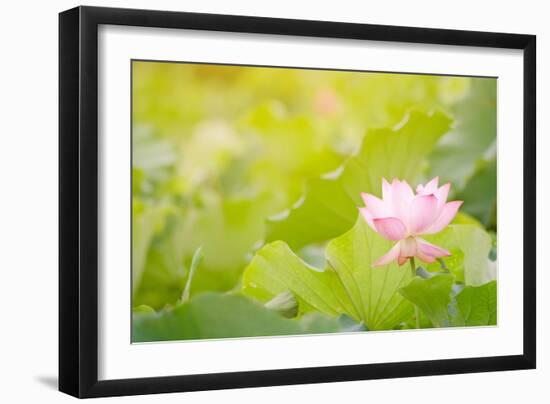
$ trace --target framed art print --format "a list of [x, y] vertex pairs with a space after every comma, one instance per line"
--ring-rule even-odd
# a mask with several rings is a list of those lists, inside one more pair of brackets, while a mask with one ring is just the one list
[[60, 389], [77, 398], [535, 368], [535, 36], [525, 35], [189, 13], [80, 7], [60, 13]]

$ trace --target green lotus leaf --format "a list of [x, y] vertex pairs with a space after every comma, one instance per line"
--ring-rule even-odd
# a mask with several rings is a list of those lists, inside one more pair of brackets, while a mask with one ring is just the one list
[[[457, 281], [465, 283], [468, 286], [480, 286], [496, 279], [496, 264], [490, 260], [489, 256], [493, 244], [490, 235], [482, 228], [476, 225], [452, 225], [436, 235], [424, 237], [429, 241], [437, 245], [443, 246], [453, 254], [443, 260], [445, 265], [455, 276]], [[435, 263], [428, 266], [428, 270], [437, 271], [441, 269], [439, 263]]]
[[422, 278], [417, 276], [405, 287], [400, 290], [400, 293], [407, 299], [419, 307], [432, 323], [434, 327], [450, 327], [451, 321], [449, 314], [448, 307], [451, 301], [451, 293], [454, 277], [450, 274], [439, 274], [427, 279]]
[[472, 286], [461, 287], [453, 284], [454, 278], [452, 274], [438, 274], [428, 278], [415, 277], [407, 286], [401, 289], [400, 293], [412, 303], [416, 305], [431, 322], [434, 327], [465, 326], [478, 326], [495, 325], [497, 309], [496, 281], [492, 281], [481, 286], [476, 287]]
[[327, 266], [322, 270], [309, 265], [292, 252], [286, 243], [279, 241], [268, 244], [258, 251], [243, 275], [243, 293], [264, 302], [285, 291], [290, 291], [296, 296], [301, 314], [314, 310], [333, 317], [344, 314], [365, 325], [369, 330], [390, 329], [409, 318], [413, 310], [413, 306], [399, 294], [398, 290], [409, 282], [412, 276], [408, 266], [400, 267], [395, 263], [379, 268], [372, 268], [372, 263], [391, 248], [392, 243], [385, 240], [373, 231], [363, 220], [359, 219], [353, 228], [346, 233], [330, 242], [325, 251]]
[[350, 158], [335, 172], [307, 182], [304, 195], [290, 210], [268, 220], [267, 241], [284, 240], [293, 250], [314, 242], [325, 241], [342, 234], [353, 226], [357, 217], [357, 206], [361, 204], [360, 193], [365, 192], [379, 195], [381, 190], [381, 181], [383, 177], [390, 179], [395, 177], [412, 182], [419, 175], [426, 157], [438, 141], [450, 129], [451, 119], [441, 111], [428, 114], [413, 110], [398, 127], [369, 130], [365, 136], [360, 150], [356, 155]]
[[227, 338], [326, 333], [344, 331], [349, 331], [349, 324], [339, 319], [331, 319], [316, 313], [311, 313], [299, 319], [288, 319], [244, 296], [208, 292], [198, 295], [187, 302], [157, 313], [145, 312], [138, 312], [133, 315], [133, 342], [165, 341], [216, 338]]

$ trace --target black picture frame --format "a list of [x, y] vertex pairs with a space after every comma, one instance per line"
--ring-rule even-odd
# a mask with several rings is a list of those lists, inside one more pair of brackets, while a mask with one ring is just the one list
[[[535, 368], [536, 364], [536, 167], [536, 107], [536, 36], [529, 35], [404, 27], [303, 20], [143, 10], [88, 7], [78, 7], [59, 13], [59, 24], [59, 387], [61, 391], [80, 398], [298, 384], [480, 372]], [[102, 24], [185, 29], [398, 42], [516, 49], [523, 50], [524, 70], [523, 114], [524, 167], [523, 210], [524, 228], [523, 307], [523, 351], [521, 355], [324, 367], [271, 370], [98, 381], [98, 66], [98, 26]]]

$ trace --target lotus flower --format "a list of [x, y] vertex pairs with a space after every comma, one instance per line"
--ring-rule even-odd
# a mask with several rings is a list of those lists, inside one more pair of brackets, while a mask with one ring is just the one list
[[415, 194], [407, 182], [394, 179], [390, 185], [384, 178], [382, 182], [382, 200], [372, 195], [365, 193], [360, 194], [366, 206], [359, 209], [363, 217], [372, 229], [386, 239], [398, 242], [389, 251], [375, 262], [372, 266], [380, 266], [389, 264], [396, 259], [401, 266], [411, 258], [416, 257], [427, 263], [433, 263], [437, 258], [449, 256], [449, 251], [428, 242], [419, 236], [438, 233], [448, 226], [455, 216], [463, 202], [459, 201], [446, 202], [450, 188], [450, 182], [438, 188], [439, 177], [436, 177], [425, 185], [418, 185]]

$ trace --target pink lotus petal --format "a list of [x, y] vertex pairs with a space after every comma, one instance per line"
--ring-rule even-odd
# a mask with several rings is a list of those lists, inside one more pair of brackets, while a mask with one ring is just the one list
[[395, 217], [388, 217], [386, 218], [374, 218], [373, 222], [377, 232], [387, 239], [395, 241], [402, 239], [406, 234], [406, 228], [402, 221]]
[[375, 231], [377, 231], [376, 227], [374, 226], [373, 219], [372, 215], [368, 208], [362, 207], [358, 209], [369, 226]]
[[410, 209], [409, 229], [412, 234], [421, 234], [422, 231], [432, 225], [437, 217], [439, 212], [437, 211], [438, 199], [432, 194], [428, 195], [417, 195], [413, 200]]
[[377, 260], [372, 266], [375, 267], [386, 265], [397, 259], [399, 255], [400, 249], [399, 243], [397, 243], [384, 255]]
[[437, 258], [438, 257], [445, 257], [451, 255], [449, 251], [433, 244], [432, 244], [421, 238], [417, 238], [417, 243], [418, 251], [420, 254]]
[[450, 183], [446, 183], [438, 189], [437, 189], [435, 193], [434, 193], [438, 200], [438, 207], [441, 208], [447, 201], [447, 199], [451, 185]]
[[432, 180], [428, 182], [424, 188], [424, 191], [427, 193], [435, 193], [435, 192], [438, 188], [439, 177], [437, 176], [432, 179]]
[[441, 212], [438, 217], [432, 225], [427, 229], [422, 232], [422, 234], [434, 234], [439, 232], [445, 228], [454, 218], [463, 202], [464, 201], [453, 201], [448, 203], [447, 203], [441, 208]]
[[392, 182], [392, 200], [393, 214], [403, 222], [407, 227], [409, 223], [409, 210], [410, 204], [413, 198], [414, 198], [414, 194], [409, 184], [405, 181], [400, 181], [395, 178]]
[[365, 204], [367, 209], [371, 212], [373, 218], [387, 217], [392, 215], [391, 207], [385, 204], [382, 200], [375, 196], [367, 193], [361, 193], [361, 196]]
[[362, 216], [371, 228], [385, 238], [397, 242], [388, 252], [371, 265], [376, 266], [386, 265], [397, 259], [398, 265], [403, 265], [412, 258], [416, 257], [423, 262], [431, 263], [440, 257], [450, 256], [450, 252], [417, 236], [424, 234], [433, 234], [441, 231], [453, 220], [463, 202], [459, 201], [446, 202], [452, 185], [448, 183], [438, 188], [439, 178], [435, 177], [424, 185], [420, 184], [416, 189], [416, 196], [407, 182], [393, 179], [391, 185], [386, 179], [382, 179], [382, 199], [366, 193], [361, 194], [366, 206], [359, 209]]
[[398, 181], [399, 183], [397, 187], [398, 191], [398, 194], [403, 198], [410, 201], [414, 196], [414, 193], [411, 187], [407, 182], [408, 181], [402, 180], [404, 181]]
[[425, 254], [420, 251], [418, 251], [416, 256], [422, 261], [427, 263], [431, 263], [435, 262], [436, 258], [433, 256]]
[[437, 190], [438, 189], [438, 185], [439, 177], [435, 177], [425, 185], [419, 184], [416, 189], [417, 194], [426, 195], [430, 194], [434, 194]]

